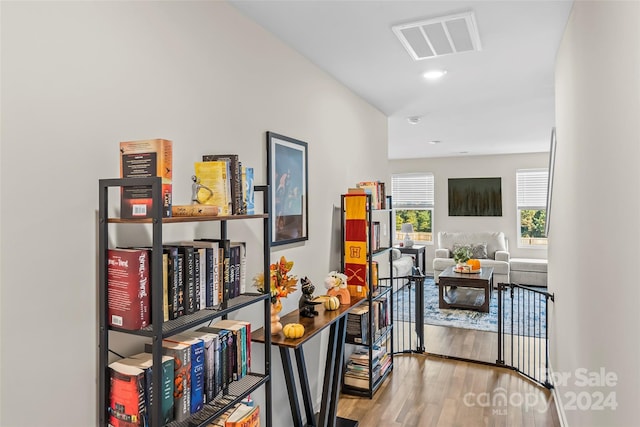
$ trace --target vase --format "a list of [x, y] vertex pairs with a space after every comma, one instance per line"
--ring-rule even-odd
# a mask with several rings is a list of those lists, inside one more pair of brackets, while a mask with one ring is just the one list
[[271, 304], [271, 335], [278, 335], [282, 331], [283, 327], [282, 323], [280, 321], [280, 317], [278, 314], [282, 309], [282, 304], [279, 298], [276, 302]]
[[334, 287], [334, 288], [329, 289], [327, 293], [331, 296], [335, 296], [340, 300], [340, 304], [343, 305], [350, 305], [351, 303], [350, 298], [350, 294], [347, 288], [338, 288]]

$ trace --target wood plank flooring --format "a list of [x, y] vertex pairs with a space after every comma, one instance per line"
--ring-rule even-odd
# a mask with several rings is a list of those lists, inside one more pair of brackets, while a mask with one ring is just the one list
[[[394, 370], [372, 399], [362, 398], [341, 394], [338, 407], [339, 416], [359, 421], [359, 427], [422, 427], [437, 426], [441, 427], [510, 426], [560, 426], [551, 392], [533, 383], [512, 370], [429, 355], [407, 354], [394, 357]], [[496, 360], [497, 334], [463, 329], [427, 326], [425, 330], [425, 346], [427, 352], [481, 360], [492, 363]], [[410, 325], [397, 324], [395, 340], [408, 339], [400, 333], [403, 329], [411, 335]]]

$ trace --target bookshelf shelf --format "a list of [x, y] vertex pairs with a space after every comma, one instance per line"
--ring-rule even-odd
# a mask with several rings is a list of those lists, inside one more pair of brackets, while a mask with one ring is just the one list
[[[220, 239], [227, 240], [227, 221], [262, 220], [263, 229], [262, 242], [262, 258], [263, 274], [268, 275], [270, 262], [270, 224], [268, 186], [255, 186], [254, 191], [263, 193], [265, 213], [256, 215], [202, 216], [162, 218], [161, 178], [148, 178], [99, 179], [99, 205], [98, 258], [99, 272], [98, 287], [99, 321], [98, 329], [99, 341], [99, 390], [98, 394], [99, 426], [105, 427], [109, 425], [110, 380], [109, 363], [110, 341], [115, 333], [134, 335], [151, 338], [149, 346], [152, 354], [153, 367], [162, 364], [163, 340], [179, 333], [183, 333], [216, 319], [226, 319], [228, 315], [243, 308], [254, 307], [262, 311], [264, 327], [267, 331], [267, 349], [270, 342], [270, 300], [268, 294], [247, 292], [229, 299], [229, 284], [225, 281], [222, 301], [217, 306], [209, 307], [169, 320], [164, 321], [163, 280], [152, 280], [149, 288], [151, 320], [149, 325], [137, 330], [132, 330], [111, 326], [108, 317], [108, 275], [107, 262], [111, 241], [109, 237], [111, 224], [128, 224], [152, 227], [152, 242], [149, 261], [150, 278], [163, 276], [163, 225], [175, 223], [211, 223], [218, 228]], [[258, 389], [264, 386], [265, 400], [264, 416], [266, 427], [271, 427], [271, 354], [266, 350], [263, 365], [250, 367], [253, 371], [238, 379], [222, 385], [220, 393], [200, 410], [181, 420], [175, 420], [165, 425], [173, 427], [193, 427], [206, 426], [234, 405]], [[112, 187], [136, 186], [147, 185], [151, 187], [153, 204], [151, 219], [125, 219], [108, 217], [109, 207], [109, 195]], [[151, 420], [150, 427], [164, 426], [162, 409], [159, 399], [155, 399], [147, 405]], [[152, 396], [162, 396], [162, 369], [152, 369]]]
[[[367, 357], [356, 362], [349, 356], [349, 363], [345, 360], [346, 367], [343, 371], [342, 393], [372, 398], [384, 380], [393, 369], [393, 314], [391, 308], [393, 304], [393, 288], [375, 283], [377, 278], [374, 274], [374, 261], [388, 262], [390, 274], [393, 275], [391, 253], [393, 234], [388, 232], [388, 242], [384, 242], [374, 241], [374, 234], [378, 240], [380, 234], [374, 231], [374, 218], [387, 221], [387, 229], [392, 231], [394, 222], [391, 196], [385, 196], [387, 209], [372, 209], [372, 196], [367, 193], [365, 206], [367, 238], [365, 245], [367, 270], [366, 281], [369, 291], [362, 305], [363, 309], [349, 314], [347, 321], [346, 343], [354, 345], [354, 353], [364, 349]], [[347, 230], [346, 219], [347, 215], [345, 198], [354, 195], [341, 195], [342, 246], [341, 257], [343, 269], [346, 269], [346, 244]], [[346, 383], [346, 376], [350, 382], [366, 383], [368, 387], [358, 387]], [[385, 369], [378, 377], [377, 369]], [[390, 283], [394, 283], [392, 277]]]

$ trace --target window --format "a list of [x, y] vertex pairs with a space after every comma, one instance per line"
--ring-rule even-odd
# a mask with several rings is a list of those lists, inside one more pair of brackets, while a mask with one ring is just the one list
[[545, 233], [546, 207], [547, 191], [548, 169], [527, 169], [516, 171], [517, 208], [519, 221], [519, 247], [526, 247], [547, 245], [547, 239]]
[[413, 173], [409, 174], [396, 174], [392, 175], [392, 200], [396, 216], [396, 240], [404, 240], [404, 234], [400, 231], [403, 223], [412, 223], [415, 232], [410, 234], [410, 238], [415, 241], [424, 242], [433, 242], [432, 231], [433, 224], [434, 194], [434, 181], [433, 174], [429, 173]]

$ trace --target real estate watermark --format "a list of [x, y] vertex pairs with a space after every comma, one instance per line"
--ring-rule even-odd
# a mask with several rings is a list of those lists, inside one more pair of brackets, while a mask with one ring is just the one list
[[[561, 392], [560, 397], [562, 401], [555, 404], [561, 404], [564, 410], [598, 411], [607, 410], [616, 410], [618, 405], [615, 390], [618, 380], [618, 375], [614, 372], [601, 368], [596, 371], [591, 371], [585, 368], [579, 368], [572, 372], [550, 372], [548, 376], [555, 387], [571, 389]], [[498, 387], [491, 391], [478, 393], [468, 392], [463, 397], [464, 406], [490, 408], [493, 415], [506, 415], [508, 408], [516, 408], [526, 411], [536, 411], [543, 413], [549, 410], [552, 400], [538, 390], [509, 392], [504, 387]]]

